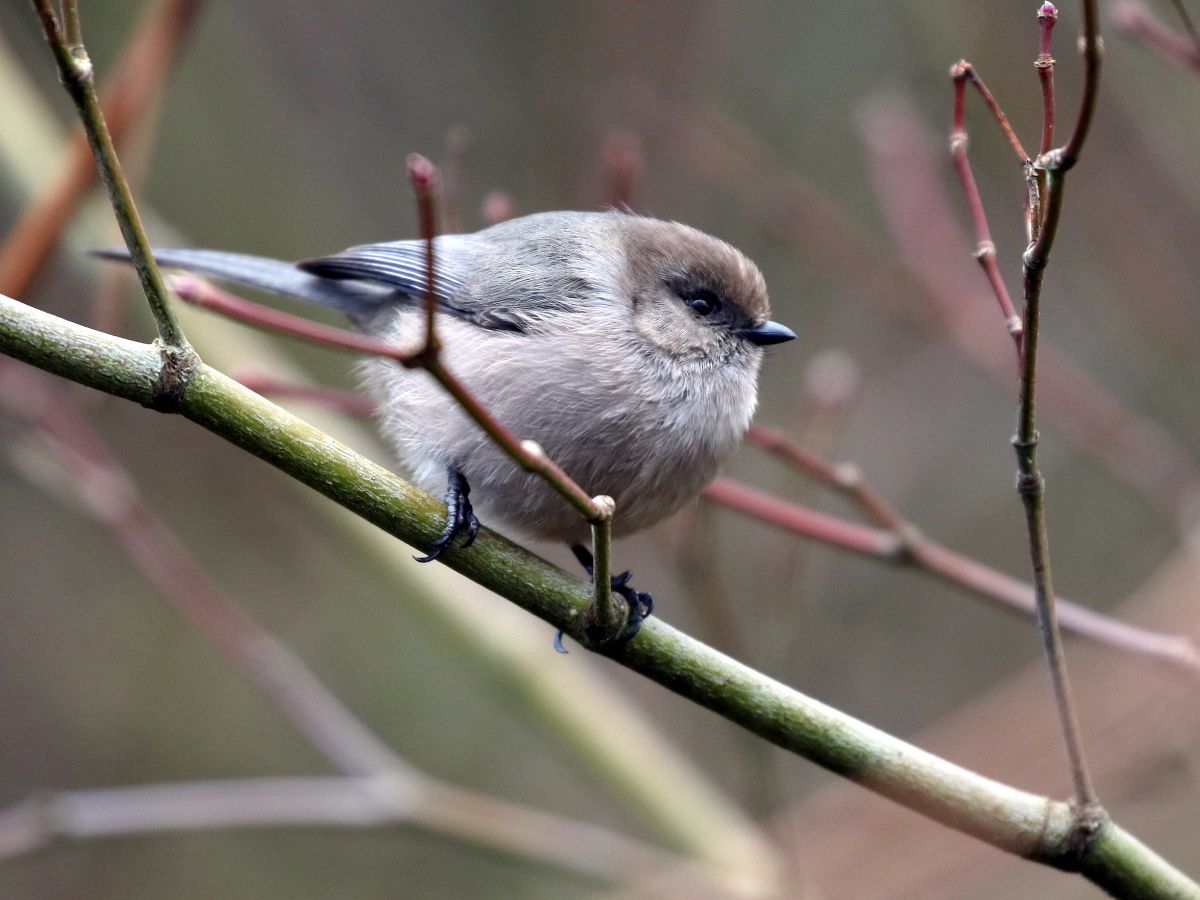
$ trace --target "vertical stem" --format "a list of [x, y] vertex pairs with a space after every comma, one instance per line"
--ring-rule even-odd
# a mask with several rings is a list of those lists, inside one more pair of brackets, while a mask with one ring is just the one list
[[1018, 465], [1017, 488], [1025, 508], [1038, 619], [1053, 686], [1074, 784], [1075, 799], [1080, 808], [1094, 814], [1099, 805], [1086, 762], [1072, 696], [1055, 608], [1052, 572], [1045, 515], [1044, 482], [1037, 465], [1036, 386], [1041, 290], [1045, 267], [1061, 216], [1064, 172], [1052, 168], [1046, 174], [1045, 216], [1039, 239], [1027, 252], [1024, 259], [1025, 291], [1025, 336], [1022, 360], [1017, 430], [1013, 440]]
[[1076, 124], [1066, 146], [1060, 151], [1061, 157], [1059, 165], [1064, 171], [1069, 169], [1077, 162], [1079, 154], [1088, 135], [1095, 111], [1100, 75], [1102, 51], [1098, 29], [1098, 12], [1096, 0], [1082, 0], [1084, 26], [1083, 44], [1085, 68], [1083, 90]]
[[621, 620], [621, 611], [614, 606], [611, 588], [611, 517], [591, 521], [593, 556], [594, 609], [589, 611], [592, 621], [604, 630], [612, 630]]
[[434, 192], [437, 178], [437, 170], [429, 160], [417, 153], [409, 154], [406, 162], [418, 206], [420, 227], [425, 245], [425, 312], [426, 324], [424, 346], [418, 355], [427, 357], [436, 356], [441, 348], [436, 332], [436, 322], [437, 300], [434, 281], [435, 271], [435, 253], [434, 242], [437, 232]]
[[54, 55], [62, 82], [77, 108], [130, 255], [157, 326], [160, 339], [167, 348], [178, 353], [190, 353], [191, 349], [170, 303], [162, 277], [153, 259], [143, 225], [119, 162], [112, 138], [100, 108], [95, 88], [92, 63], [79, 37], [78, 12], [74, 3], [66, 4], [66, 34], [49, 0], [34, 0], [46, 38]]
[[1039, 9], [1037, 15], [1039, 26], [1039, 49], [1035, 64], [1041, 86], [1043, 111], [1041, 140], [1039, 146], [1039, 155], [1048, 152], [1053, 146], [1055, 126], [1055, 100], [1054, 71], [1055, 61], [1051, 53], [1051, 37], [1058, 15], [1056, 7], [1052, 3], [1046, 2]]

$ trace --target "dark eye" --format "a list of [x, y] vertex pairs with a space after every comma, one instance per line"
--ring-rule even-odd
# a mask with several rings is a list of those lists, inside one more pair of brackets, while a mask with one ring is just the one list
[[699, 316], [707, 316], [721, 309], [721, 303], [718, 297], [712, 291], [700, 290], [688, 295], [684, 298], [687, 305]]

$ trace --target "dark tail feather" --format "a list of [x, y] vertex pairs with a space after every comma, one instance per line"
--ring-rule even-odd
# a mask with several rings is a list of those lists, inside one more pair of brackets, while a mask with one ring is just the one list
[[[352, 281], [336, 281], [312, 275], [297, 268], [292, 263], [243, 254], [213, 250], [164, 248], [152, 250], [159, 265], [225, 280], [337, 309], [354, 318], [368, 317], [387, 302], [396, 300], [396, 291], [388, 287]], [[123, 249], [91, 250], [92, 255], [107, 259], [129, 262], [129, 252]]]

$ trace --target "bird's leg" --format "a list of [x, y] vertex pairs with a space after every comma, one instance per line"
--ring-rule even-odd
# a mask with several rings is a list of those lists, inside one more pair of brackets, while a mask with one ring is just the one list
[[[638, 591], [628, 584], [631, 578], [631, 571], [625, 571], [610, 577], [610, 587], [612, 591], [622, 597], [627, 606], [628, 614], [625, 630], [616, 640], [622, 642], [629, 640], [639, 631], [643, 621], [652, 614], [654, 602], [651, 594]], [[571, 550], [588, 575], [594, 577], [593, 554], [585, 547], [579, 544], [571, 544]]]
[[441, 497], [446, 506], [446, 519], [444, 528], [426, 556], [413, 558], [422, 563], [433, 561], [461, 534], [466, 534], [461, 546], [463, 550], [470, 547], [477, 535], [480, 524], [469, 500], [470, 488], [466, 478], [455, 465], [447, 466], [448, 478], [447, 490]]

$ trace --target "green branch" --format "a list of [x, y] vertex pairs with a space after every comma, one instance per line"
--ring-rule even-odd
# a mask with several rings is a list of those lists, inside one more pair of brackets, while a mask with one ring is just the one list
[[[1074, 818], [1070, 806], [992, 781], [907, 744], [801, 694], [725, 656], [656, 619], [649, 620], [635, 639], [599, 652], [782, 747], [931, 818], [1019, 856], [1061, 868], [1078, 870], [1102, 888], [1124, 896], [1200, 897], [1200, 887], [1111, 822], [1081, 854], [1068, 845]], [[71, 380], [164, 411], [176, 411], [285, 472], [396, 537], [416, 547], [429, 547], [441, 530], [442, 508], [433, 498], [203, 363], [192, 360], [179, 392], [164, 396], [161, 357], [156, 347], [106, 335], [0, 296], [0, 351]], [[592, 596], [588, 586], [490, 530], [482, 529], [472, 549], [448, 549], [440, 561], [575, 637], [583, 637], [584, 613]]]

